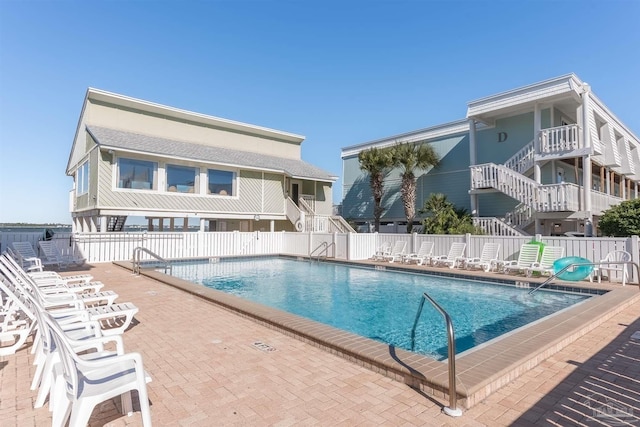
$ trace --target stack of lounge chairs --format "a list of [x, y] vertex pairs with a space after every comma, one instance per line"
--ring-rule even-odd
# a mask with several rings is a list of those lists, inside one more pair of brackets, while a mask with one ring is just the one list
[[[151, 419], [146, 384], [151, 380], [144, 370], [141, 356], [136, 353], [124, 353], [122, 334], [129, 327], [138, 308], [131, 303], [115, 303], [118, 296], [115, 292], [101, 289], [105, 286], [87, 274], [63, 277], [54, 272], [28, 271], [14, 257], [7, 252], [0, 255], [0, 292], [2, 307], [0, 314], [0, 357], [22, 350], [30, 337], [34, 341], [30, 349], [35, 355], [36, 370], [31, 383], [31, 390], [39, 390], [34, 407], [41, 408], [48, 397], [54, 425], [85, 426], [95, 406], [114, 397], [121, 396], [123, 413], [132, 412], [131, 391], [137, 390], [144, 426], [151, 426]], [[109, 345], [113, 350], [105, 351], [105, 343]]]

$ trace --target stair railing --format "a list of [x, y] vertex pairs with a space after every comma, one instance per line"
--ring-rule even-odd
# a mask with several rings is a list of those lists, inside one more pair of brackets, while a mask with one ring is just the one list
[[523, 174], [528, 170], [534, 165], [535, 149], [534, 140], [533, 140], [527, 144], [523, 147], [504, 163], [504, 166], [521, 174]]

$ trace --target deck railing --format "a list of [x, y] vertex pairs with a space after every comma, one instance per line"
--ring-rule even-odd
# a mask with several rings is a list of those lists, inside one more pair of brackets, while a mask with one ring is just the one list
[[539, 154], [560, 154], [584, 148], [584, 144], [581, 137], [580, 127], [576, 124], [569, 125], [561, 126], [541, 130], [539, 140]]

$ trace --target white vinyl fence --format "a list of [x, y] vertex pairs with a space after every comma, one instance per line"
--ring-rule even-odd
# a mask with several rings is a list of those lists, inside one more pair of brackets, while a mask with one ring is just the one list
[[[434, 241], [434, 255], [446, 255], [453, 242], [467, 242], [467, 257], [479, 256], [485, 243], [492, 242], [500, 244], [499, 258], [504, 260], [517, 259], [521, 245], [534, 240], [550, 245], [564, 247], [566, 256], [578, 256], [594, 261], [602, 260], [612, 250], [624, 250], [632, 254], [632, 261], [640, 262], [639, 236], [624, 238], [577, 238], [573, 237], [527, 236], [436, 235], [384, 233], [353, 233], [235, 232], [182, 232], [178, 233], [160, 232], [120, 233], [56, 233], [52, 238], [63, 252], [69, 252], [85, 258], [88, 263], [95, 263], [131, 260], [135, 247], [143, 247], [166, 259], [210, 258], [222, 256], [267, 255], [286, 254], [305, 257], [324, 257], [345, 260], [367, 260], [384, 241], [392, 245], [399, 240], [407, 241], [407, 253], [417, 251], [423, 241]], [[43, 233], [0, 232], [0, 250], [5, 250], [13, 241], [29, 241], [38, 250], [38, 241], [44, 239]], [[634, 281], [638, 281], [636, 270], [630, 267], [629, 271]]]

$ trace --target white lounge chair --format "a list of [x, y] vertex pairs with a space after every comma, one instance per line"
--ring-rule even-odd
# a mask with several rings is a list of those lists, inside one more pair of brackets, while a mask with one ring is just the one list
[[520, 249], [519, 255], [517, 260], [504, 261], [503, 266], [503, 271], [506, 273], [516, 272], [517, 273], [523, 273], [528, 268], [532, 266], [533, 264], [538, 262], [539, 252], [540, 248], [539, 245], [526, 243], [522, 245]]
[[23, 270], [11, 256], [0, 255], [0, 263], [4, 263], [14, 274], [27, 273], [28, 278], [32, 280], [41, 288], [45, 288], [53, 286], [64, 286], [69, 290], [75, 292], [98, 292], [103, 288], [104, 284], [98, 281], [91, 281], [93, 276], [86, 274], [75, 275], [63, 277], [54, 272], [27, 272]]
[[449, 251], [447, 255], [442, 255], [432, 258], [431, 261], [432, 265], [439, 266], [447, 266], [450, 268], [454, 268], [459, 265], [464, 259], [464, 254], [466, 247], [466, 243], [458, 242], [454, 242], [451, 246]]
[[383, 259], [391, 263], [402, 260], [404, 255], [405, 255], [405, 251], [407, 243], [406, 241], [396, 241], [389, 255], [384, 256]]
[[403, 257], [403, 262], [411, 264], [415, 262], [418, 265], [422, 265], [430, 260], [434, 246], [434, 242], [428, 241], [423, 241], [420, 246], [417, 252], [408, 254]]
[[383, 242], [380, 246], [372, 256], [371, 259], [375, 261], [380, 261], [384, 260], [384, 257], [390, 255], [391, 251], [391, 244], [388, 242]]
[[86, 295], [71, 293], [49, 296], [43, 293], [41, 289], [22, 271], [12, 271], [7, 264], [0, 262], [0, 272], [12, 282], [14, 286], [23, 288], [34, 296], [43, 307], [53, 310], [63, 309], [62, 313], [73, 315], [83, 314], [87, 320], [94, 320], [99, 322], [102, 329], [103, 335], [111, 335], [122, 334], [130, 325], [139, 310], [133, 303], [111, 303], [111, 305], [105, 305], [86, 307], [85, 301], [92, 303], [97, 302], [94, 300], [104, 301], [116, 294], [112, 292], [104, 292]]
[[535, 271], [541, 274], [554, 275], [554, 262], [564, 256], [565, 247], [556, 246], [545, 246], [538, 262], [534, 262], [530, 267], [525, 268], [524, 272], [529, 278]]
[[480, 257], [470, 258], [465, 258], [464, 263], [465, 268], [470, 269], [482, 268], [486, 273], [490, 271], [497, 266], [498, 258], [499, 251], [501, 246], [499, 243], [484, 243], [482, 251]]
[[72, 254], [63, 254], [60, 249], [54, 241], [39, 241], [38, 243], [43, 256], [41, 258], [43, 264], [57, 264], [61, 268], [65, 268], [71, 264], [83, 265], [85, 259], [76, 257]]
[[38, 256], [30, 242], [23, 241], [21, 242], [12, 242], [13, 251], [9, 253], [20, 265], [25, 271], [43, 271], [43, 264], [41, 260]]
[[[598, 279], [599, 284], [601, 281], [603, 269], [606, 273], [606, 276], [611, 283], [612, 276], [612, 272], [621, 272], [622, 278], [622, 285], [625, 286], [628, 279], [628, 272], [629, 264], [622, 264], [622, 262], [631, 262], [631, 254], [623, 250], [615, 250], [608, 253], [605, 258], [599, 261], [603, 263], [610, 262], [619, 262], [612, 264], [599, 264], [594, 267], [593, 273]], [[592, 276], [590, 276], [590, 281], [592, 281]]]

